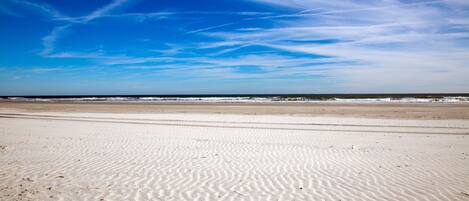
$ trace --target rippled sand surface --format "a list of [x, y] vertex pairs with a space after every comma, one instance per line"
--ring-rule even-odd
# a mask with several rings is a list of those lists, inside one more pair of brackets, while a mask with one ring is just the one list
[[160, 114], [43, 112], [33, 113], [2, 110], [0, 116], [0, 200], [233, 200], [441, 200], [469, 200], [469, 120], [425, 120], [340, 117], [302, 117], [279, 115], [215, 114], [178, 113]]

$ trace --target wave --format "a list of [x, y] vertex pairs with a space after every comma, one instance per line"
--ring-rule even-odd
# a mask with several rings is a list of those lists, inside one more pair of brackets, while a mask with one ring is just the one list
[[293, 97], [285, 96], [237, 96], [229, 97], [225, 96], [201, 97], [195, 97], [186, 96], [182, 97], [146, 96], [114, 96], [110, 97], [3, 97], [10, 101], [23, 101], [46, 102], [66, 101], [73, 102], [148, 102], [173, 103], [171, 102], [180, 103], [270, 103], [281, 102], [304, 103], [326, 103], [330, 102], [337, 103], [440, 103], [450, 103], [469, 102], [469, 96], [457, 96], [429, 97], [387, 97], [371, 98], [361, 97], [357, 98], [337, 97], [317, 97], [297, 96]]

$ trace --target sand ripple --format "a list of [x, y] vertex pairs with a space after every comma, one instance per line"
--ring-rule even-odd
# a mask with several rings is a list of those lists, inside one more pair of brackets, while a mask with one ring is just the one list
[[188, 114], [156, 115], [53, 114], [10, 114], [0, 114], [0, 145], [6, 149], [0, 149], [0, 200], [200, 200], [386, 200], [469, 200], [469, 135], [469, 123], [462, 121], [432, 121], [428, 124], [414, 121], [394, 120], [379, 122], [369, 119], [313, 118], [258, 116], [192, 115]]

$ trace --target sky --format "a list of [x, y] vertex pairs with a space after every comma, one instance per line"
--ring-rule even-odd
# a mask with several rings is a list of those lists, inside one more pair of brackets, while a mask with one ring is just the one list
[[202, 0], [198, 1], [182, 0], [36, 0], [0, 0], [0, 95], [68, 95], [165, 94], [320, 93], [432, 93], [469, 92], [469, 0], [463, 0], [230, 0]]

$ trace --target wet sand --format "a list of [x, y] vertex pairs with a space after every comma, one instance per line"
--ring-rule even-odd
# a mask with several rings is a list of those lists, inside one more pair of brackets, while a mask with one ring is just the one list
[[411, 119], [469, 119], [469, 103], [407, 103], [391, 104], [387, 103], [379, 104], [371, 104], [365, 103], [361, 104], [339, 103], [268, 103], [250, 104], [222, 103], [218, 104], [208, 103], [103, 103], [46, 102], [18, 102], [0, 101], [0, 109], [7, 110], [16, 110], [28, 112], [71, 112], [100, 113], [197, 113], [220, 114], [244, 114], [283, 115], [306, 116], [326, 116], [349, 117], [388, 118]]

